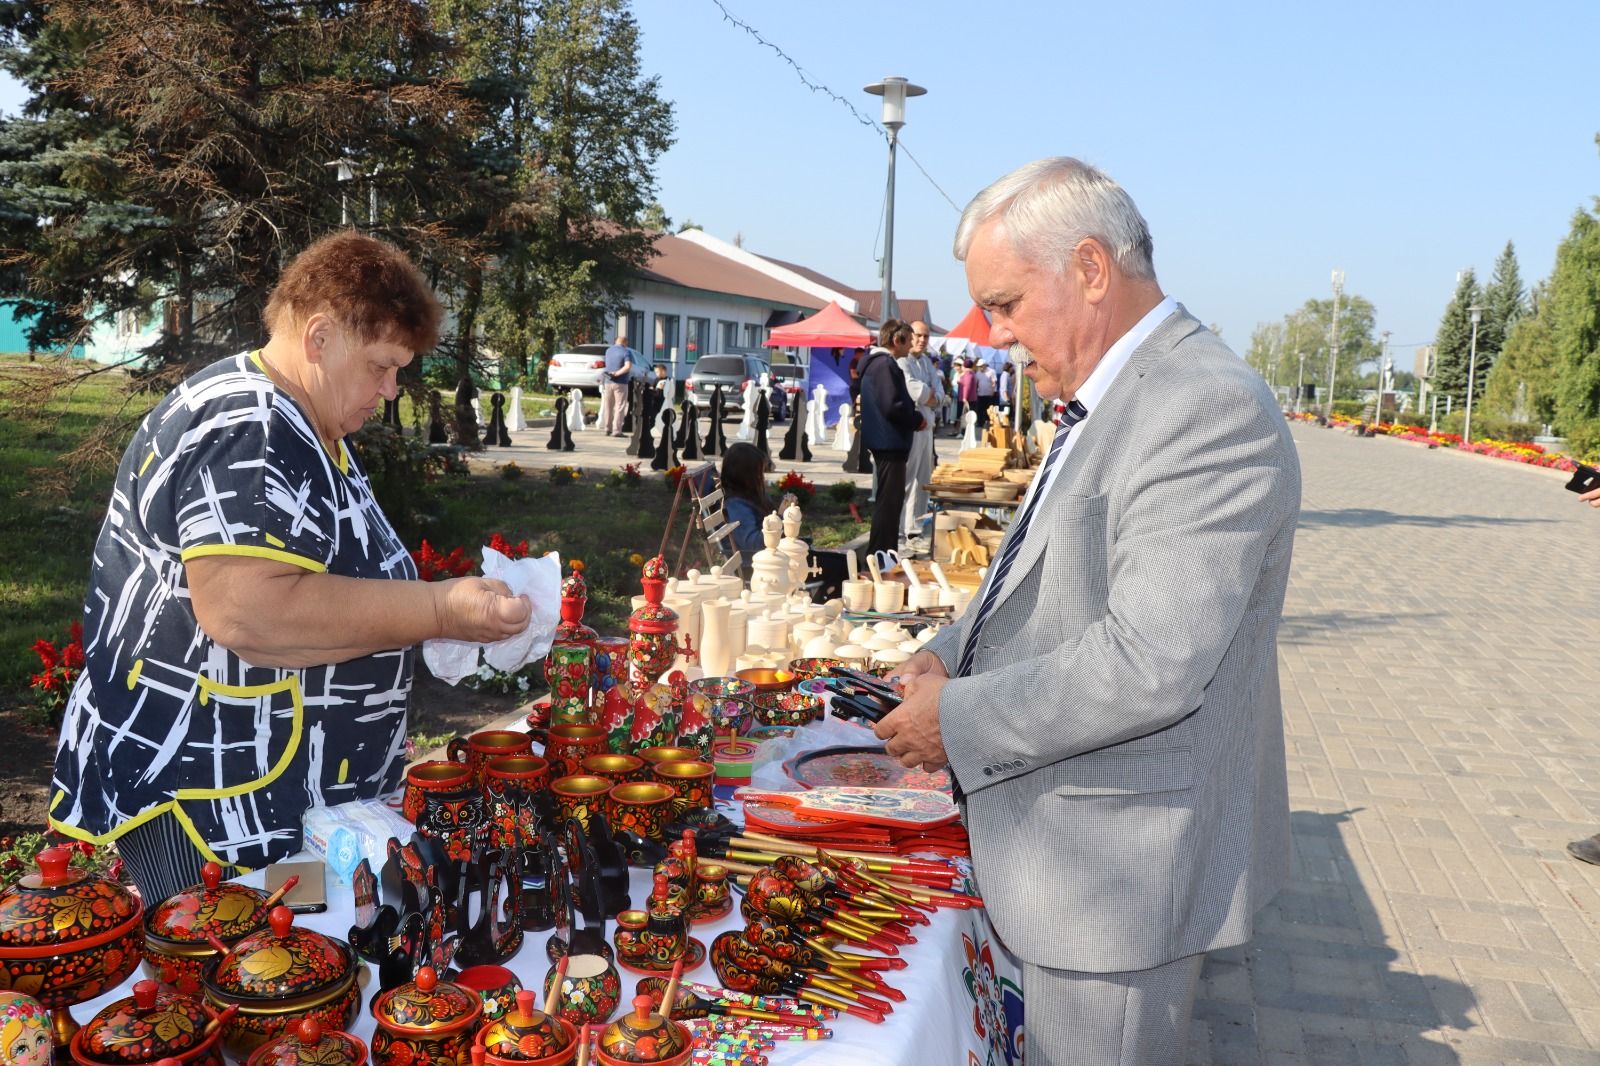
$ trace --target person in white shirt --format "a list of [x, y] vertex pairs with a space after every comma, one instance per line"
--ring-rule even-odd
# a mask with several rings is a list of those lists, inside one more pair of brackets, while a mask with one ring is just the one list
[[923, 518], [927, 512], [929, 504], [926, 486], [932, 477], [934, 457], [934, 429], [937, 411], [945, 399], [938, 367], [928, 350], [930, 330], [926, 321], [916, 321], [911, 324], [912, 346], [909, 353], [898, 361], [913, 401], [925, 419], [924, 427], [914, 434], [913, 443], [906, 469], [906, 494], [901, 519], [901, 534], [908, 539], [919, 535]]

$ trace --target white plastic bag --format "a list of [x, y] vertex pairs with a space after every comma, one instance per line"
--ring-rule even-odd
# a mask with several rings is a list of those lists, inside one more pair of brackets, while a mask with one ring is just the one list
[[511, 672], [544, 657], [550, 649], [559, 616], [561, 568], [559, 555], [553, 552], [541, 557], [512, 560], [486, 545], [483, 549], [483, 576], [505, 582], [513, 595], [526, 595], [533, 607], [529, 626], [521, 633], [489, 645], [445, 639], [427, 640], [423, 646], [423, 659], [431, 674], [451, 685], [477, 671], [480, 656], [494, 671]]

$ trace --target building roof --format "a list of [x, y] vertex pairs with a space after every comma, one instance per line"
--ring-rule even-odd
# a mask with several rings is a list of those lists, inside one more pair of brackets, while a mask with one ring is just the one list
[[646, 267], [638, 272], [643, 278], [663, 284], [745, 297], [776, 305], [787, 305], [811, 311], [820, 310], [828, 301], [771, 277], [708, 248], [671, 234], [662, 234], [655, 241], [655, 256]]
[[[877, 289], [869, 290], [860, 290], [804, 266], [780, 260], [770, 256], [761, 256], [770, 262], [855, 299], [858, 304], [857, 317], [874, 322], [881, 322], [880, 308], [881, 291]], [[933, 333], [945, 332], [933, 324], [930, 315], [929, 301], [925, 299], [900, 298], [897, 293], [892, 293], [903, 321], [927, 321]]]

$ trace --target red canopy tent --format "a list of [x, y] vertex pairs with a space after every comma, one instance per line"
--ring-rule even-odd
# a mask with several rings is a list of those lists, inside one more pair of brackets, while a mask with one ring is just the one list
[[990, 343], [990, 332], [989, 321], [980, 307], [974, 304], [961, 321], [946, 334], [946, 339], [962, 339], [980, 346], [988, 347]]
[[800, 347], [843, 348], [866, 347], [873, 339], [872, 334], [856, 321], [835, 302], [830, 302], [826, 307], [814, 315], [793, 324], [773, 328], [765, 345], [771, 347]]

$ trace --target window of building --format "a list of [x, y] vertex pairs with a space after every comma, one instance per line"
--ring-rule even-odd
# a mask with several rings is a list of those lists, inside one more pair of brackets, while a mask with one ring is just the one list
[[718, 325], [718, 331], [720, 339], [719, 351], [725, 352], [734, 351], [739, 348], [739, 323], [719, 320]]
[[693, 363], [703, 354], [708, 354], [711, 337], [711, 320], [707, 318], [688, 317], [686, 358], [689, 363]]
[[[636, 349], [641, 349], [644, 341], [644, 329], [645, 313], [641, 310], [626, 309], [618, 314], [618, 328], [625, 336], [627, 345]], [[607, 344], [615, 338], [605, 338]]]
[[754, 349], [762, 347], [764, 327], [754, 324], [745, 324], [744, 328], [745, 336], [745, 347]]
[[654, 317], [653, 349], [650, 353], [655, 363], [671, 366], [677, 357], [675, 353], [680, 349], [679, 336], [680, 321], [679, 316], [656, 313]]

